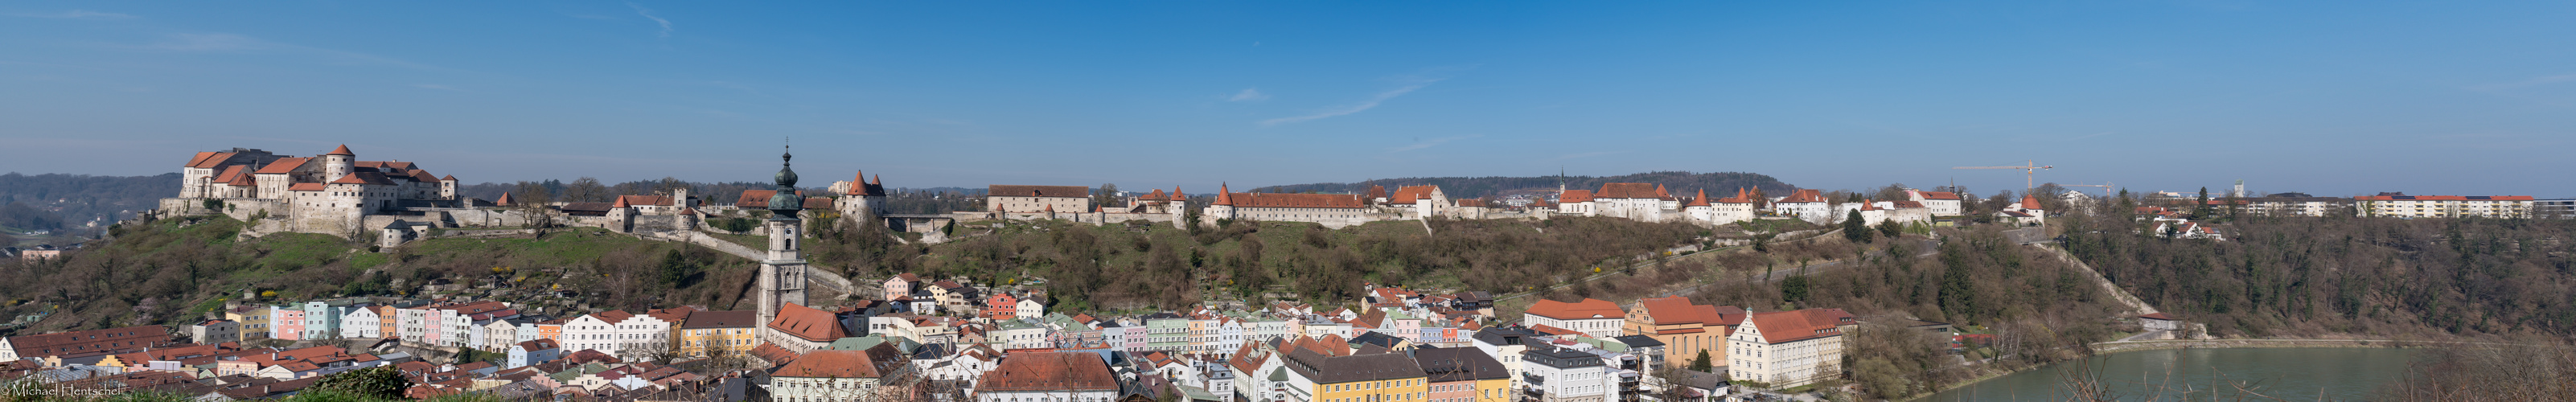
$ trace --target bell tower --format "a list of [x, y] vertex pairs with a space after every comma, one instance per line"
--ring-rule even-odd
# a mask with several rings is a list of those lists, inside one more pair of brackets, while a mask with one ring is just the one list
[[768, 209], [774, 214], [765, 223], [769, 239], [768, 258], [763, 261], [757, 284], [759, 288], [757, 314], [763, 331], [769, 331], [767, 325], [774, 320], [779, 310], [787, 303], [807, 305], [805, 272], [807, 262], [802, 258], [799, 245], [802, 227], [800, 215], [804, 201], [794, 188], [798, 178], [789, 165], [793, 153], [782, 153], [782, 170], [775, 175], [776, 192], [768, 201]]

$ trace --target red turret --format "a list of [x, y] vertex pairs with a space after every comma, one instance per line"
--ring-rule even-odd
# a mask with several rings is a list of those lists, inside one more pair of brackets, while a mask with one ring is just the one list
[[1219, 195], [1213, 203], [1213, 205], [1232, 206], [1231, 193], [1229, 188], [1226, 184], [1221, 184]]
[[323, 155], [332, 155], [355, 156], [344, 144], [338, 146], [338, 147]]
[[1710, 206], [1706, 193], [1704, 189], [1700, 189], [1690, 203], [1685, 206]]

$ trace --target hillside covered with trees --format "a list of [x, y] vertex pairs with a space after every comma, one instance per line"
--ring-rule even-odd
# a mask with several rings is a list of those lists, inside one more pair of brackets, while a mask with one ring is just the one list
[[2294, 336], [2333, 333], [2435, 337], [2523, 334], [2576, 335], [2576, 257], [2575, 222], [2560, 220], [2333, 218], [2245, 218], [2228, 223], [2226, 241], [2171, 239], [2150, 235], [2151, 229], [2120, 219], [2069, 222], [2066, 248], [2147, 302], [2208, 325], [2210, 332], [2229, 335]]

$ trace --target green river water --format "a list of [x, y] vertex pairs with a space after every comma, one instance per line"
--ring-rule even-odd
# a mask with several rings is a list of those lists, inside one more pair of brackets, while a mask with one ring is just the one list
[[[2262, 395], [2297, 401], [2325, 400], [2346, 401], [2372, 400], [2387, 383], [2398, 380], [2417, 351], [2381, 348], [2230, 348], [2158, 350], [2117, 353], [2061, 363], [1991, 379], [1916, 400], [1926, 402], [1977, 401], [2063, 401], [2069, 398], [2062, 374], [2091, 367], [2122, 401], [2238, 401], [2240, 396], [2228, 382], [2251, 382]], [[2245, 398], [2241, 400], [2268, 400], [2260, 398]]]

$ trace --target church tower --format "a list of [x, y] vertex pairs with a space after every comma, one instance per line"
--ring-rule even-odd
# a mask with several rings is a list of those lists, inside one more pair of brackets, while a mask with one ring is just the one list
[[758, 282], [758, 318], [763, 331], [769, 331], [767, 325], [774, 321], [780, 308], [789, 303], [808, 305], [805, 288], [807, 284], [805, 277], [806, 261], [802, 258], [799, 246], [802, 224], [800, 213], [804, 202], [794, 189], [798, 178], [789, 166], [793, 154], [782, 154], [782, 170], [775, 175], [776, 192], [768, 201], [768, 208], [774, 215], [765, 223], [769, 239], [768, 258], [763, 261]]

